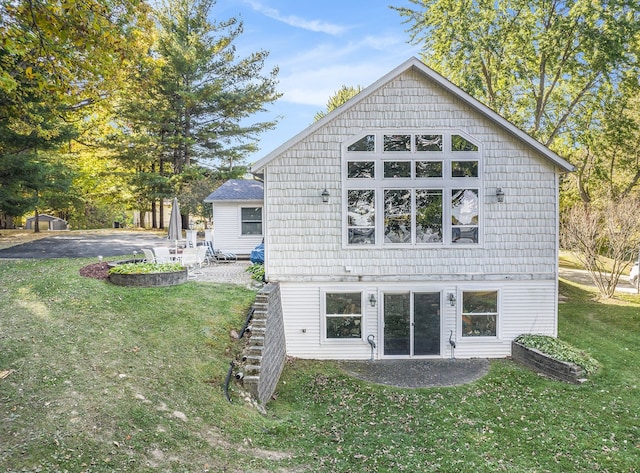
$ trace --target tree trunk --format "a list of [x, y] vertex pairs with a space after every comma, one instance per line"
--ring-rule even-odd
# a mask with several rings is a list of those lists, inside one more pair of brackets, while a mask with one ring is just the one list
[[37, 208], [35, 208], [34, 223], [34, 233], [38, 233], [40, 232], [39, 225], [39, 213]]
[[157, 204], [155, 198], [152, 202], [151, 210], [152, 212], [152, 228], [157, 228], [157, 214], [156, 216], [157, 208]]

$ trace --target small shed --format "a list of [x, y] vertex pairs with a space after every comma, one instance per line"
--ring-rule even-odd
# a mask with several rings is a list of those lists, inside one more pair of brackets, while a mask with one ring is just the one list
[[263, 241], [263, 210], [264, 190], [262, 182], [254, 179], [232, 179], [226, 182], [204, 199], [204, 203], [211, 203], [213, 211], [213, 244], [216, 249], [232, 252], [240, 256], [248, 256], [253, 249]]
[[[46, 214], [41, 214], [38, 216], [39, 226], [40, 230], [51, 230], [53, 231], [68, 230], [68, 223], [66, 220], [53, 216]], [[25, 229], [33, 229], [35, 225], [35, 216], [26, 219]]]

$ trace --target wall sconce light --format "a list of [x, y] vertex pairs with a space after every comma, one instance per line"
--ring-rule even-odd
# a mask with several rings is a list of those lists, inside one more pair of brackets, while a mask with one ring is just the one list
[[504, 201], [505, 195], [503, 190], [501, 189], [503, 188], [497, 188], [496, 193], [497, 202], [499, 203], [503, 203]]
[[323, 204], [324, 203], [328, 203], [330, 195], [328, 190], [325, 188], [322, 192], [321, 195]]
[[374, 293], [371, 293], [369, 296], [369, 303], [371, 307], [375, 307], [377, 302], [376, 297]]
[[449, 302], [450, 306], [455, 306], [456, 304], [456, 297], [454, 293], [449, 293], [447, 297], [447, 299]]

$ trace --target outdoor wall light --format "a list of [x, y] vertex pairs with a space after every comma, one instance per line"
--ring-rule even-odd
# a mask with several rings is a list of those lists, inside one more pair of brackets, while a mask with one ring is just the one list
[[497, 202], [499, 203], [503, 203], [504, 201], [505, 195], [502, 189], [503, 188], [497, 188], [496, 193]]
[[369, 294], [369, 303], [371, 307], [375, 307], [377, 302], [376, 297], [374, 293], [370, 293], [372, 294]]
[[449, 293], [447, 297], [447, 299], [452, 307], [456, 305], [456, 297], [454, 293]]
[[328, 203], [330, 195], [328, 190], [325, 188], [322, 192], [321, 195], [323, 204], [324, 203]]

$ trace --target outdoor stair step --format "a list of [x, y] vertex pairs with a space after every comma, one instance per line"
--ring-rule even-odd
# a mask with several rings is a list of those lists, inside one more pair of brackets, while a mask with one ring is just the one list
[[249, 345], [246, 350], [248, 356], [253, 355], [262, 355], [264, 347], [261, 345]]
[[243, 383], [246, 384], [250, 384], [250, 383], [254, 384], [258, 384], [260, 379], [260, 376], [256, 375], [248, 375], [243, 378]]
[[252, 364], [256, 364], [256, 365], [260, 364], [262, 359], [262, 355], [261, 354], [259, 355], [247, 355], [246, 357], [246, 361]]
[[250, 331], [252, 337], [255, 336], [263, 336], [264, 338], [264, 334], [266, 333], [266, 328], [264, 327], [252, 327]]
[[245, 368], [245, 373], [251, 374], [255, 374], [260, 373], [261, 369], [261, 366], [259, 365], [246, 365]]

